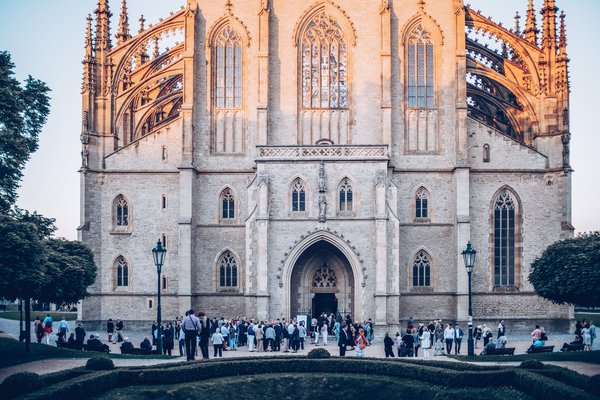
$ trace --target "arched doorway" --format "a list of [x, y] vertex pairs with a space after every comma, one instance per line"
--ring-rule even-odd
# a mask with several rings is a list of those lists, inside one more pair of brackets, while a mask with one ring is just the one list
[[298, 258], [293, 267], [290, 278], [290, 316], [305, 315], [317, 316], [324, 312], [328, 315], [332, 313], [344, 316], [348, 314], [353, 316], [355, 311], [355, 280], [350, 263], [344, 254], [334, 245], [324, 240], [320, 240], [306, 248]]

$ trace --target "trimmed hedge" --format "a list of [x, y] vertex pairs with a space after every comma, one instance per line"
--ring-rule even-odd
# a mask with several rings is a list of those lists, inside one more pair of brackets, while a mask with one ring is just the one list
[[87, 361], [86, 365], [86, 369], [89, 370], [99, 371], [104, 370], [111, 370], [115, 369], [113, 361], [109, 358], [105, 356], [98, 356], [91, 358]]
[[42, 387], [42, 381], [38, 374], [30, 372], [19, 372], [21, 373], [16, 373], [9, 376], [4, 380], [0, 386], [0, 390], [6, 398], [11, 398], [34, 391]]
[[326, 349], [322, 348], [315, 348], [309, 352], [307, 355], [307, 358], [312, 359], [324, 359], [329, 358], [332, 356], [331, 355]]
[[367, 359], [344, 358], [312, 359], [297, 357], [258, 357], [249, 359], [230, 359], [192, 362], [178, 365], [120, 369], [108, 372], [97, 372], [49, 387], [25, 397], [31, 399], [64, 398], [77, 398], [93, 396], [112, 388], [134, 385], [150, 385], [174, 384], [207, 380], [230, 376], [249, 376], [273, 373], [281, 374], [288, 373], [298, 374], [309, 373], [350, 374], [364, 374], [408, 379], [418, 381], [424, 384], [455, 388], [512, 387], [535, 398], [545, 398], [549, 394], [562, 400], [581, 400], [594, 398], [591, 394], [578, 390], [574, 387], [531, 371], [514, 368], [479, 368], [458, 363], [421, 363]]

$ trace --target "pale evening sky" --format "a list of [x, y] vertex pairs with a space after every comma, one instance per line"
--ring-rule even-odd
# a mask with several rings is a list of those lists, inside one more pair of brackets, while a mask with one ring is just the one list
[[[16, 66], [16, 76], [21, 82], [29, 75], [46, 82], [52, 90], [51, 113], [40, 137], [40, 147], [27, 164], [19, 195], [18, 206], [56, 219], [57, 235], [72, 239], [77, 238], [76, 228], [79, 224], [79, 176], [77, 172], [80, 165], [81, 97], [80, 93], [86, 16], [96, 9], [97, 0], [62, 0], [58, 1], [38, 0], [0, 0], [0, 50], [9, 51]], [[600, 230], [600, 207], [594, 202], [600, 198], [599, 172], [600, 162], [596, 147], [600, 144], [596, 116], [600, 114], [597, 101], [600, 85], [597, 69], [600, 64], [596, 36], [599, 30], [600, 0], [557, 0], [556, 5], [567, 14], [568, 53], [570, 58], [571, 90], [571, 162], [575, 172], [573, 176], [573, 222], [577, 232]], [[132, 34], [138, 31], [140, 13], [144, 15], [148, 23], [152, 24], [186, 4], [186, 0], [127, 0]], [[511, 28], [514, 24], [513, 16], [517, 9], [524, 18], [528, 0], [471, 0], [472, 7]], [[110, 6], [113, 13], [111, 31], [115, 35], [121, 0], [110, 0]], [[538, 24], [541, 28], [540, 10], [543, 4], [543, 0], [535, 0]], [[438, 0], [428, 0], [427, 7], [432, 6]], [[540, 199], [540, 207], [544, 207], [544, 199]], [[525, 18], [520, 20], [523, 27]]]

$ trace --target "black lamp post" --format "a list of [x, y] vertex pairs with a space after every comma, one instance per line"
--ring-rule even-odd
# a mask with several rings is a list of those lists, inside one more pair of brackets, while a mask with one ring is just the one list
[[473, 325], [472, 312], [472, 301], [471, 276], [473, 269], [477, 252], [473, 248], [469, 240], [465, 250], [461, 253], [463, 257], [465, 267], [467, 271], [468, 275], [468, 341], [468, 356], [474, 356]]
[[164, 262], [164, 258], [167, 250], [163, 248], [162, 243], [158, 239], [156, 247], [152, 249], [153, 258], [156, 266], [157, 272], [158, 291], [157, 302], [157, 341], [156, 350], [159, 355], [163, 352], [162, 332], [161, 309], [161, 270]]

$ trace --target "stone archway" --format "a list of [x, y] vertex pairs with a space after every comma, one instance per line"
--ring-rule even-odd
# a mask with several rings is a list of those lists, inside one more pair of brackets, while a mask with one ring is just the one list
[[291, 318], [300, 315], [318, 315], [322, 312], [329, 314], [339, 312], [343, 317], [347, 314], [353, 315], [357, 312], [355, 280], [351, 264], [344, 254], [335, 246], [327, 241], [321, 240], [310, 245], [299, 255], [292, 268], [290, 276], [289, 297], [289, 309]]

